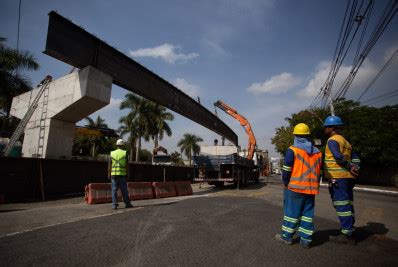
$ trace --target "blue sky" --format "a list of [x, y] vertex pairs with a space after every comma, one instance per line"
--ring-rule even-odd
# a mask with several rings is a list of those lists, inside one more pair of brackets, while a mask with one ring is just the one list
[[[275, 128], [285, 124], [284, 118], [308, 106], [326, 78], [336, 43], [345, 8], [346, 1], [294, 1], [256, 0], [152, 1], [32, 1], [22, 0], [20, 48], [34, 53], [41, 66], [39, 71], [27, 73], [36, 84], [48, 73], [58, 78], [68, 73], [71, 67], [42, 53], [44, 49], [48, 22], [48, 11], [55, 10], [147, 67], [195, 98], [200, 97], [203, 105], [213, 111], [213, 102], [220, 99], [234, 107], [250, 120], [260, 148], [264, 148], [276, 155], [270, 141], [275, 132]], [[364, 63], [347, 95], [353, 98], [358, 96], [388, 58], [398, 47], [398, 19], [395, 17]], [[176, 118], [172, 123], [173, 135], [162, 140], [161, 144], [172, 151], [177, 149], [176, 144], [186, 131], [200, 135], [206, 144], [211, 144], [213, 139], [219, 137], [207, 129], [176, 114]], [[0, 35], [7, 38], [9, 46], [16, 47], [18, 8], [18, 0], [2, 0], [0, 4]], [[113, 84], [111, 104], [92, 115], [101, 115], [112, 128], [118, 128], [118, 118], [125, 113], [117, 108], [127, 91]], [[397, 87], [398, 64], [396, 59], [383, 76], [376, 82], [363, 99], [365, 100]], [[238, 134], [240, 145], [246, 147], [247, 138], [243, 130], [236, 121], [219, 112], [220, 117]], [[377, 1], [369, 28], [373, 30], [374, 24], [387, 1]], [[340, 70], [341, 74], [336, 79], [336, 85], [340, 84], [350, 70], [350, 55]], [[398, 100], [393, 98], [377, 105], [396, 104]], [[153, 147], [150, 143], [143, 146], [148, 148]]]

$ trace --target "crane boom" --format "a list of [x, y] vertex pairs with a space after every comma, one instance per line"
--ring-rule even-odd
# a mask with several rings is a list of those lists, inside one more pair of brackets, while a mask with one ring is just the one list
[[245, 130], [249, 138], [248, 141], [248, 153], [247, 158], [251, 160], [253, 159], [254, 154], [256, 147], [256, 139], [251, 126], [249, 122], [245, 117], [240, 114], [233, 108], [228, 105], [219, 99], [218, 101], [214, 103], [214, 106], [217, 107], [237, 120], [238, 120], [241, 125]]

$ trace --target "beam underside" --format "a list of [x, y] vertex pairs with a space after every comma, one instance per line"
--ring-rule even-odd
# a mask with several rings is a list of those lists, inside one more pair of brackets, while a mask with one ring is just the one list
[[135, 61], [63, 17], [55, 12], [51, 12], [50, 15], [46, 47], [44, 53], [75, 67], [80, 68], [90, 65], [107, 74], [113, 76], [113, 83], [135, 93], [160, 104], [180, 114], [226, 138], [236, 145], [238, 144], [238, 137], [228, 126], [211, 112], [171, 84]]

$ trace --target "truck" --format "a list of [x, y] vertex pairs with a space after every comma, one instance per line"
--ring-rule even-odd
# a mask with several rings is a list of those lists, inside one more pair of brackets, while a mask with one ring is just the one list
[[226, 183], [233, 183], [239, 187], [245, 187], [251, 182], [259, 183], [260, 171], [259, 166], [255, 164], [254, 160], [239, 155], [241, 149], [237, 146], [201, 146], [201, 154], [193, 157], [193, 161], [195, 169], [195, 176], [194, 181], [199, 182], [206, 182], [211, 185], [215, 185], [217, 187], [222, 187]]
[[236, 184], [239, 187], [246, 187], [251, 181], [258, 183], [261, 174], [268, 170], [268, 153], [264, 150], [259, 150], [257, 147], [256, 139], [251, 126], [248, 120], [233, 108], [219, 99], [213, 106], [222, 110], [240, 122], [240, 124], [244, 129], [248, 136], [248, 143], [247, 150], [241, 150], [239, 146], [230, 145], [224, 146], [224, 137], [221, 147], [216, 140], [213, 146], [201, 146], [200, 155], [193, 157], [195, 172], [195, 176], [194, 181], [199, 182], [205, 182], [218, 187], [222, 187], [227, 182]]

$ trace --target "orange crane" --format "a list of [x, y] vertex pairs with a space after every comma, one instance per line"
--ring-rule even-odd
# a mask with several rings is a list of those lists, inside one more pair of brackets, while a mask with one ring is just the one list
[[245, 130], [249, 138], [248, 143], [248, 153], [247, 158], [251, 160], [253, 159], [254, 154], [256, 147], [256, 139], [251, 126], [248, 120], [243, 116], [239, 114], [236, 110], [220, 100], [218, 100], [218, 101], [214, 103], [214, 106], [219, 108], [240, 122], [241, 125]]

